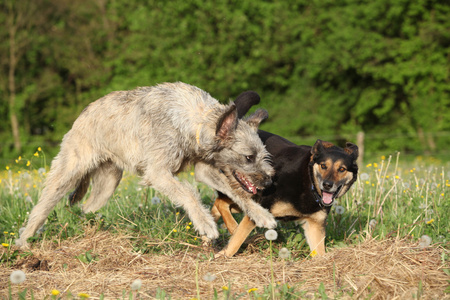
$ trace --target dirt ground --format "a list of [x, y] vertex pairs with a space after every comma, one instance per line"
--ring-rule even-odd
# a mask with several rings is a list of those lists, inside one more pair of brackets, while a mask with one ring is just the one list
[[[49, 241], [45, 241], [31, 249], [33, 255], [19, 260], [12, 268], [0, 264], [0, 299], [8, 298], [9, 276], [13, 270], [20, 269], [26, 273], [26, 281], [19, 286], [15, 285], [11, 286], [13, 296], [25, 288], [33, 290], [35, 299], [48, 299], [53, 289], [59, 290], [63, 299], [69, 290], [74, 296], [81, 292], [88, 294], [91, 299], [98, 299], [102, 293], [105, 299], [122, 299], [124, 291], [131, 291], [130, 285], [136, 279], [142, 279], [142, 286], [136, 298], [143, 299], [152, 299], [156, 297], [157, 288], [162, 289], [175, 299], [188, 299], [197, 298], [197, 282], [201, 299], [212, 299], [215, 287], [221, 300], [224, 286], [228, 286], [232, 294], [246, 294], [249, 289], [257, 288], [261, 293], [271, 282], [271, 271], [267, 253], [251, 253], [245, 252], [229, 259], [223, 258], [208, 260], [203, 256], [209, 252], [194, 246], [174, 255], [139, 254], [134, 252], [127, 236], [88, 229], [84, 236], [66, 240], [57, 245]], [[325, 256], [285, 262], [279, 259], [274, 259], [273, 266], [275, 281], [280, 284], [287, 283], [298, 291], [303, 291], [306, 298], [312, 298], [319, 293], [319, 285], [323, 283], [324, 291], [332, 298], [409, 299], [450, 299], [450, 294], [444, 293], [449, 285], [450, 277], [443, 270], [449, 267], [443, 259], [444, 255], [449, 256], [449, 249], [441, 244], [422, 249], [418, 245], [404, 240], [387, 240], [381, 241], [370, 239], [358, 245], [342, 248], [330, 249]], [[89, 262], [78, 259], [90, 250], [93, 259]], [[213, 275], [214, 281], [205, 281], [205, 275]]]

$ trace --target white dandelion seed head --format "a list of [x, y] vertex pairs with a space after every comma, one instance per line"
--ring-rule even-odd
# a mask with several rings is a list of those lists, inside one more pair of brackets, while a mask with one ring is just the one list
[[404, 188], [409, 189], [410, 189], [410, 184], [407, 182], [403, 182], [402, 184]]
[[375, 219], [371, 219], [369, 223], [369, 226], [372, 228], [374, 228], [378, 223]]
[[335, 207], [335, 212], [340, 215], [344, 213], [345, 212], [345, 208], [343, 206], [339, 206], [339, 205]]
[[370, 177], [369, 174], [365, 173], [361, 173], [360, 175], [360, 179], [363, 181], [365, 181], [369, 180]]
[[20, 270], [16, 270], [11, 273], [10, 278], [11, 283], [16, 284], [20, 284], [25, 281], [26, 277], [24, 272]]
[[153, 205], [157, 205], [161, 203], [161, 201], [159, 197], [156, 196], [151, 199], [151, 204]]
[[276, 231], [272, 229], [270, 229], [265, 232], [265, 238], [268, 240], [276, 240], [278, 235]]
[[46, 173], [46, 169], [41, 167], [41, 168], [38, 169], [38, 173], [41, 175], [45, 173]]
[[26, 202], [33, 204], [33, 202], [31, 196], [28, 195], [25, 199]]
[[203, 277], [203, 280], [210, 282], [214, 281], [216, 279], [216, 275], [210, 273], [206, 273]]
[[286, 259], [290, 257], [290, 252], [287, 248], [283, 247], [284, 248], [280, 249], [279, 253], [279, 257], [283, 259]]
[[138, 206], [139, 209], [142, 209], [143, 208], [143, 204], [141, 203], [139, 203]]
[[422, 248], [426, 248], [430, 246], [432, 241], [431, 237], [430, 237], [427, 235], [423, 235], [420, 239], [419, 243], [419, 247]]
[[137, 279], [133, 281], [131, 285], [131, 288], [133, 291], [138, 290], [140, 289], [142, 285], [142, 281], [139, 279]]

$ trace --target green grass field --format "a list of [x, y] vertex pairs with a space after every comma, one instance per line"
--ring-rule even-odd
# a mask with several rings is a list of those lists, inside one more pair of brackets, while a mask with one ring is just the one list
[[[326, 245], [328, 250], [350, 246], [370, 237], [381, 240], [397, 237], [417, 242], [426, 247], [431, 243], [448, 249], [450, 234], [450, 178], [449, 165], [432, 159], [417, 158], [414, 163], [403, 164], [401, 155], [383, 157], [361, 166], [358, 180], [348, 193], [338, 201], [331, 211], [328, 220]], [[69, 207], [66, 199], [60, 202], [50, 215], [46, 224], [33, 239], [35, 244], [46, 240], [58, 244], [67, 238], [82, 235], [87, 225], [95, 228], [99, 231], [107, 231], [113, 233], [127, 234], [135, 252], [145, 254], [172, 255], [193, 246], [202, 246], [201, 238], [196, 234], [190, 221], [181, 209], [175, 207], [163, 196], [152, 189], [138, 184], [139, 178], [126, 173], [113, 197], [106, 206], [96, 213], [83, 215], [79, 206]], [[48, 169], [43, 152], [39, 150], [29, 158], [20, 157], [0, 170], [0, 232], [3, 236], [0, 263], [3, 268], [10, 268], [20, 259], [30, 253], [18, 251], [14, 246], [14, 241], [19, 235], [19, 231], [26, 223], [28, 214], [39, 198]], [[286, 247], [290, 252], [290, 261], [300, 261], [314, 255], [307, 246], [299, 226], [294, 222], [287, 222], [277, 225], [278, 239], [272, 243], [260, 240], [255, 242], [256, 250], [266, 254], [269, 246], [272, 255], [277, 256], [281, 248]], [[192, 172], [186, 172], [178, 175], [181, 180], [187, 180], [199, 188], [204, 204], [211, 207], [215, 192], [204, 185], [196, 183]], [[225, 246], [229, 237], [220, 220], [219, 225], [221, 236], [214, 244], [214, 249], [218, 250]], [[259, 292], [262, 299], [270, 298], [272, 291], [269, 287], [266, 292]], [[443, 254], [442, 260], [448, 263], [448, 256]], [[295, 295], [295, 291], [289, 290], [286, 295]], [[264, 229], [258, 228], [256, 233], [264, 233]]]

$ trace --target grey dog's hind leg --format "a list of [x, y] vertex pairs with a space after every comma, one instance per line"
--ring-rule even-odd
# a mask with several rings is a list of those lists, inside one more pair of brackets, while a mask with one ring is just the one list
[[27, 239], [33, 236], [37, 229], [43, 225], [49, 214], [59, 201], [85, 177], [89, 172], [88, 168], [90, 161], [86, 160], [81, 161], [76, 159], [75, 153], [62, 151], [54, 160], [47, 178], [45, 187], [43, 190], [39, 201], [31, 211], [27, 225], [23, 233], [21, 234], [19, 243], [25, 248], [27, 245]]
[[119, 183], [122, 177], [123, 172], [111, 161], [107, 161], [102, 163], [92, 174], [92, 189], [89, 198], [83, 206], [83, 210], [85, 213], [90, 212], [94, 212], [98, 210], [105, 205], [108, 200], [113, 194]]

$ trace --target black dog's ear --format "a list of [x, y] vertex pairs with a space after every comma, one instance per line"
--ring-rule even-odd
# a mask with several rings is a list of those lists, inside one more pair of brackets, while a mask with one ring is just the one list
[[332, 143], [320, 140], [321, 139], [318, 139], [313, 146], [311, 150], [311, 153], [313, 156], [318, 154], [324, 151], [326, 150], [324, 149], [330, 148], [334, 146]]
[[262, 122], [268, 118], [268, 116], [269, 116], [267, 111], [263, 109], [257, 109], [256, 111], [247, 118], [244, 121], [248, 124], [256, 131], [257, 131], [259, 126], [261, 123]]
[[359, 153], [358, 146], [352, 143], [348, 142], [346, 144], [346, 148], [343, 150], [346, 152], [352, 157], [353, 161], [356, 161], [359, 155]]
[[256, 92], [252, 91], [247, 91], [242, 93], [238, 96], [234, 102], [237, 108], [238, 118], [242, 118], [249, 110], [253, 105], [259, 104], [260, 100], [260, 96]]
[[223, 141], [228, 140], [232, 137], [237, 127], [238, 122], [238, 118], [236, 106], [233, 104], [231, 104], [228, 110], [223, 113], [220, 117], [217, 124], [216, 129], [216, 137], [221, 140]]

